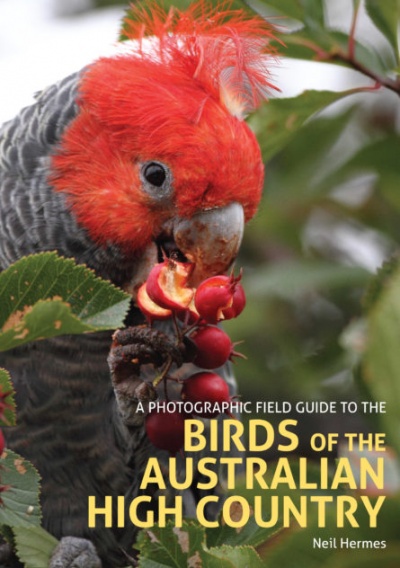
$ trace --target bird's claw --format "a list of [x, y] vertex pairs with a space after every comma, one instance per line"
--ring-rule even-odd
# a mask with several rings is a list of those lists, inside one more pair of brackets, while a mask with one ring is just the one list
[[[144, 326], [135, 326], [116, 331], [113, 336], [113, 343], [109, 354], [108, 361], [120, 416], [125, 425], [129, 427], [136, 427], [141, 426], [148, 409], [148, 403], [157, 399], [157, 394], [155, 388], [151, 382], [147, 382], [142, 379], [143, 374], [141, 370], [142, 366], [149, 365], [153, 368], [161, 367], [167, 361], [172, 361], [178, 366], [182, 365], [183, 359], [182, 352], [176, 342], [161, 331]], [[142, 410], [137, 410], [140, 402]]]
[[141, 365], [151, 364], [155, 367], [160, 367], [164, 364], [166, 360], [171, 359], [179, 366], [183, 364], [183, 355], [182, 346], [177, 344], [176, 340], [159, 330], [151, 328], [145, 325], [142, 325], [118, 330], [113, 334], [113, 342], [109, 358], [110, 371], [114, 374], [117, 381], [126, 375], [139, 370]]

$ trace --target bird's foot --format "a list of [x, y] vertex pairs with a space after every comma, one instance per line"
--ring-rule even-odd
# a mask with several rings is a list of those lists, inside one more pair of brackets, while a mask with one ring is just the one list
[[50, 561], [49, 568], [101, 568], [102, 564], [93, 544], [88, 540], [82, 538], [72, 537], [64, 537], [57, 546], [54, 551]]
[[[120, 415], [124, 423], [129, 427], [136, 427], [141, 426], [148, 409], [148, 403], [157, 399], [157, 394], [155, 388], [151, 381], [143, 381], [141, 377], [141, 366], [148, 365], [155, 369], [165, 368], [173, 363], [178, 367], [182, 365], [184, 357], [184, 346], [177, 345], [176, 338], [171, 339], [164, 332], [145, 326], [135, 326], [116, 331], [113, 336], [113, 342], [108, 359], [109, 366]], [[154, 378], [158, 375], [154, 373]]]
[[115, 374], [117, 379], [127, 373], [131, 374], [133, 369], [137, 371], [141, 365], [150, 364], [158, 368], [162, 366], [166, 361], [170, 359], [179, 366], [183, 363], [185, 346], [178, 344], [175, 337], [171, 337], [159, 330], [151, 328], [145, 325], [141, 325], [118, 330], [113, 334], [113, 342], [109, 358], [110, 371]]

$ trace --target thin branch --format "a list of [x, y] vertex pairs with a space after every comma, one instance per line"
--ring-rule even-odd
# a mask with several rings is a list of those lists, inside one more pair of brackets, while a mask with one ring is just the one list
[[155, 387], [163, 380], [164, 380], [170, 369], [173, 363], [173, 359], [169, 356], [163, 369], [162, 370], [156, 377], [153, 381], [153, 386]]
[[373, 71], [360, 62], [349, 54], [347, 54], [341, 51], [337, 51], [333, 53], [327, 53], [326, 56], [325, 61], [340, 61], [345, 63], [355, 70], [356, 70], [369, 77], [374, 80], [378, 84], [387, 88], [398, 94], [400, 97], [400, 80], [393, 80], [387, 77], [383, 77]]
[[348, 46], [348, 52], [349, 56], [353, 61], [355, 58], [355, 31], [361, 2], [358, 0], [358, 1], [354, 8], [350, 31], [349, 35]]
[[376, 90], [380, 85], [394, 92], [400, 96], [400, 77], [396, 80], [378, 74], [357, 60], [355, 53], [355, 31], [357, 23], [361, 1], [358, 1], [354, 8], [348, 42], [348, 52], [346, 53], [337, 47], [327, 51], [313, 41], [303, 38], [292, 38], [292, 42], [305, 47], [314, 52], [314, 60], [322, 62], [340, 62], [344, 63], [351, 68], [374, 80], [375, 84], [370, 90]]

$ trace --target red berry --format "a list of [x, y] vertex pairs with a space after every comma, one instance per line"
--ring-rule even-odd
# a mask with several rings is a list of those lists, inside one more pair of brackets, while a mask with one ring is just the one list
[[0, 428], [0, 456], [3, 452], [5, 447], [5, 440], [4, 435], [2, 430]]
[[148, 295], [146, 288], [146, 282], [138, 289], [136, 300], [137, 304], [141, 311], [150, 323], [154, 320], [161, 320], [170, 318], [172, 314], [172, 311], [161, 307], [151, 300], [151, 299]]
[[208, 323], [215, 323], [221, 320], [235, 317], [243, 310], [245, 303], [245, 297], [243, 288], [239, 283], [241, 275], [237, 277], [222, 275], [218, 275], [209, 278], [200, 283], [196, 291], [194, 300], [196, 309], [201, 317], [205, 319]]
[[[229, 388], [226, 382], [218, 374], [210, 372], [199, 372], [186, 379], [183, 386], [181, 394], [183, 400], [190, 402], [194, 404], [199, 403], [203, 404], [208, 401], [212, 404], [220, 404], [224, 402], [230, 402], [230, 397]], [[211, 418], [219, 414], [218, 410], [215, 412], [203, 410], [205, 411], [195, 412], [199, 416], [207, 418]]]
[[233, 294], [232, 305], [228, 308], [222, 310], [224, 317], [227, 321], [229, 319], [236, 318], [242, 312], [246, 304], [246, 298], [245, 293], [243, 287], [240, 283], [237, 283], [234, 290]]
[[145, 427], [147, 435], [153, 445], [160, 449], [166, 450], [175, 455], [183, 446], [184, 442], [184, 424], [185, 420], [183, 415], [179, 411], [168, 412], [153, 412], [147, 415], [145, 423]]
[[221, 366], [229, 359], [233, 351], [233, 346], [230, 337], [220, 328], [213, 326], [205, 326], [199, 328], [190, 338], [195, 344], [197, 351], [195, 358], [193, 362], [198, 366], [207, 369], [213, 369]]
[[151, 300], [161, 308], [173, 310], [185, 310], [189, 305], [195, 292], [187, 284], [194, 267], [194, 264], [178, 262], [172, 259], [167, 259], [160, 263], [155, 265], [149, 273], [146, 283], [146, 291]]
[[229, 277], [221, 275], [211, 277], [200, 283], [195, 293], [195, 306], [200, 316], [210, 323], [215, 323], [223, 318], [221, 309], [229, 307], [232, 299], [232, 295], [229, 288]]

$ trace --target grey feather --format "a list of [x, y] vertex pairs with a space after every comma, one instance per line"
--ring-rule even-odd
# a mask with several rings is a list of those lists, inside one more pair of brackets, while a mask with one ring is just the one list
[[22, 110], [20, 114], [0, 128], [0, 269], [31, 253], [49, 250], [56, 250], [62, 255], [75, 258], [78, 262], [83, 263], [96, 270], [99, 275], [120, 285], [130, 277], [132, 268], [132, 258], [126, 258], [118, 248], [112, 244], [101, 248], [91, 240], [84, 227], [78, 225], [74, 216], [69, 208], [64, 193], [54, 192], [48, 181], [50, 173], [50, 157], [57, 149], [63, 133], [78, 112], [77, 100], [81, 71], [38, 93], [35, 104]]

